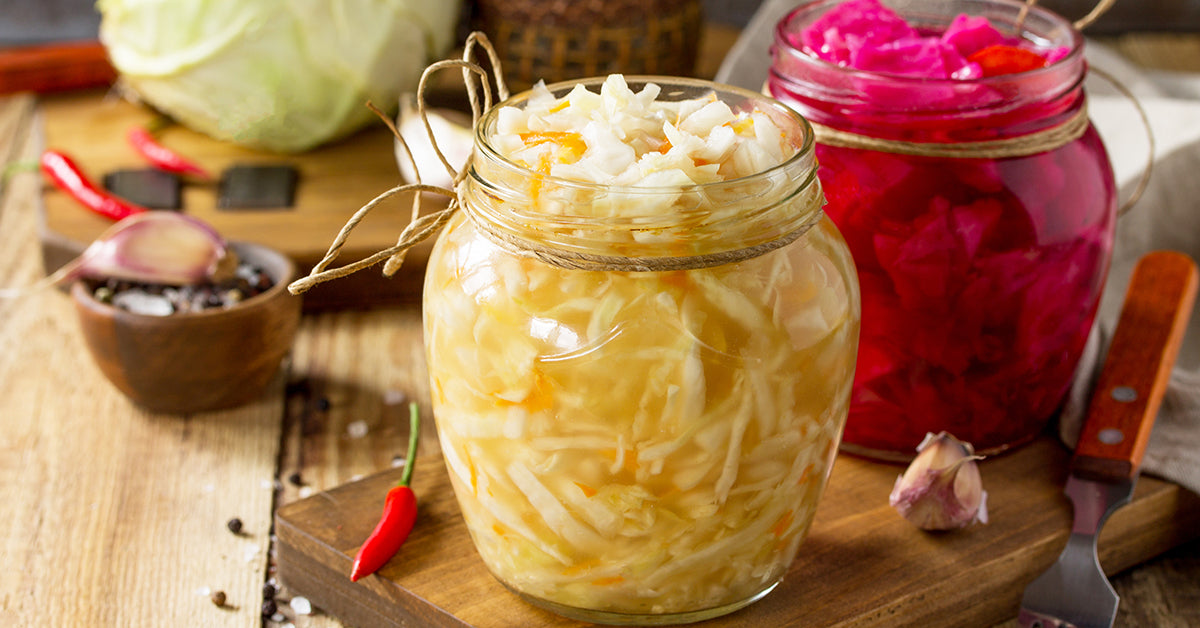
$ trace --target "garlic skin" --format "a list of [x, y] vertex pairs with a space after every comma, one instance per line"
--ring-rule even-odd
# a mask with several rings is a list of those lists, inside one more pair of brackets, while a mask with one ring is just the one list
[[958, 440], [945, 431], [935, 435], [929, 432], [917, 449], [918, 454], [903, 474], [898, 477], [889, 498], [889, 503], [903, 516], [918, 527], [925, 530], [951, 530], [965, 527], [975, 522], [987, 523], [986, 491], [982, 490], [982, 482], [977, 463], [983, 457], [975, 455], [971, 445]]
[[[419, 173], [421, 183], [448, 188], [453, 188], [453, 181], [430, 142], [428, 133], [412, 95], [407, 93], [400, 101], [397, 131], [405, 142], [395, 141], [396, 158], [402, 176], [408, 183], [417, 183]], [[469, 116], [457, 111], [437, 108], [426, 108], [425, 113], [439, 148], [451, 166], [457, 171], [461, 171], [470, 157], [474, 146], [474, 136]], [[413, 152], [411, 160], [405, 150], [404, 144]]]
[[47, 278], [52, 285], [83, 277], [101, 279], [116, 279], [168, 285], [185, 285], [220, 279], [232, 275], [237, 265], [237, 256], [213, 227], [197, 219], [172, 211], [151, 211], [132, 215], [112, 225], [87, 247], [81, 255]]

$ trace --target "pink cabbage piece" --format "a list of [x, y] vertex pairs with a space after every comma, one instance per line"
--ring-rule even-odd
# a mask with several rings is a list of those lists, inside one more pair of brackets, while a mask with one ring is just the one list
[[[800, 33], [797, 47], [822, 60], [856, 69], [902, 76], [967, 80], [982, 77], [980, 66], [967, 59], [974, 53], [993, 45], [1006, 45], [1034, 49], [1033, 44], [1019, 37], [1007, 36], [995, 28], [985, 16], [957, 15], [943, 33], [923, 34], [894, 11], [875, 0], [851, 0], [838, 6], [816, 20]], [[1060, 59], [1069, 53], [1070, 48], [1035, 49], [1049, 62]]]
[[1013, 45], [1020, 42], [1012, 38], [1007, 38], [992, 26], [986, 17], [978, 16], [969, 16], [965, 14], [960, 14], [954, 18], [949, 26], [939, 39], [964, 57], [968, 57], [972, 54], [987, 47], [995, 45]]
[[851, 0], [822, 16], [800, 34], [800, 47], [808, 49], [814, 56], [836, 64], [849, 65], [854, 51], [867, 47], [878, 46], [901, 40], [918, 37], [918, 33], [906, 21], [893, 11], [883, 6], [876, 0]]
[[818, 145], [822, 182], [831, 203], [826, 207], [853, 251], [862, 293], [862, 328], [851, 410], [843, 441], [871, 449], [905, 451], [919, 443], [925, 432], [947, 430], [984, 448], [1013, 442], [1040, 430], [1062, 399], [1087, 336], [1102, 285], [1111, 238], [1111, 225], [1103, 216], [1114, 191], [1095, 184], [1104, 177], [1097, 138], [1089, 135], [1086, 140], [1033, 156], [998, 160], [915, 159], [907, 156]]

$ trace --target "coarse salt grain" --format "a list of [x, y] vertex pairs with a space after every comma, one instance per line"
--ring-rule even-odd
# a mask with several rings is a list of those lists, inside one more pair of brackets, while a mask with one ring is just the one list
[[308, 615], [312, 613], [312, 607], [311, 603], [307, 598], [300, 596], [296, 596], [290, 600], [289, 605], [298, 615]]
[[169, 316], [175, 312], [175, 308], [167, 296], [151, 294], [135, 289], [113, 295], [112, 304], [117, 307], [128, 311], [132, 313], [151, 316]]
[[354, 439], [365, 437], [369, 431], [369, 426], [364, 420], [356, 420], [347, 425], [347, 435], [351, 438], [356, 438]]

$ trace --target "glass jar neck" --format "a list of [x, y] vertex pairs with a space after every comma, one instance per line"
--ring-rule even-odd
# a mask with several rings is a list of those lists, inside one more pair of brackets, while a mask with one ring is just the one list
[[[461, 191], [464, 210], [481, 230], [508, 248], [550, 261], [566, 259], [564, 266], [620, 270], [668, 270], [720, 265], [758, 255], [796, 239], [821, 216], [824, 199], [816, 173], [812, 130], [792, 109], [758, 94], [699, 81], [658, 77], [625, 77], [630, 86], [652, 81], [662, 86], [664, 94], [698, 95], [700, 89], [730, 102], [732, 108], [748, 107], [769, 115], [795, 148], [794, 154], [779, 165], [756, 174], [727, 181], [675, 187], [618, 186], [574, 181], [533, 171], [503, 156], [492, 143], [500, 107], [521, 105], [522, 94], [492, 109], [476, 126], [476, 147]], [[573, 83], [549, 86], [553, 93], [574, 88]], [[573, 259], [588, 262], [575, 266], [568, 262]]]
[[1086, 71], [1082, 36], [1070, 23], [1054, 13], [1010, 0], [928, 0], [909, 7], [902, 3], [893, 9], [922, 32], [942, 32], [959, 13], [985, 16], [996, 28], [1048, 47], [1066, 47], [1070, 52], [1042, 69], [978, 79], [932, 79], [864, 71], [833, 64], [805, 53], [797, 35], [841, 1], [821, 0], [797, 8], [776, 25], [767, 93], [791, 105], [812, 122], [839, 130], [885, 139], [920, 142], [955, 142], [993, 140], [1015, 137], [1057, 126], [1078, 114], [1086, 103], [1082, 85]]

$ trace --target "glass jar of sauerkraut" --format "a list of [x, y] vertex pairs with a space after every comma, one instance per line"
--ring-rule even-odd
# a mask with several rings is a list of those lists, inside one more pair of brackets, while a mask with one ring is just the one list
[[850, 244], [862, 286], [863, 327], [851, 408], [842, 450], [887, 459], [910, 459], [927, 433], [948, 432], [984, 453], [997, 453], [1032, 440], [1046, 427], [1066, 395], [1094, 319], [1110, 261], [1117, 211], [1114, 177], [1104, 145], [1086, 116], [1084, 38], [1070, 23], [1054, 13], [1013, 0], [820, 0], [801, 5], [777, 24], [768, 93], [794, 107], [818, 129], [816, 151], [830, 215]]
[[860, 311], [857, 281], [847, 246], [824, 211], [808, 124], [792, 110], [759, 94], [687, 79], [614, 77], [539, 87], [492, 108], [476, 126], [476, 150], [460, 192], [462, 207], [439, 237], [428, 262], [424, 293], [425, 339], [439, 439], [466, 525], [486, 566], [502, 583], [527, 601], [570, 617], [600, 623], [648, 625], [697, 621], [734, 611], [767, 594], [782, 580], [808, 530], [834, 460], [845, 420], [854, 368]]

